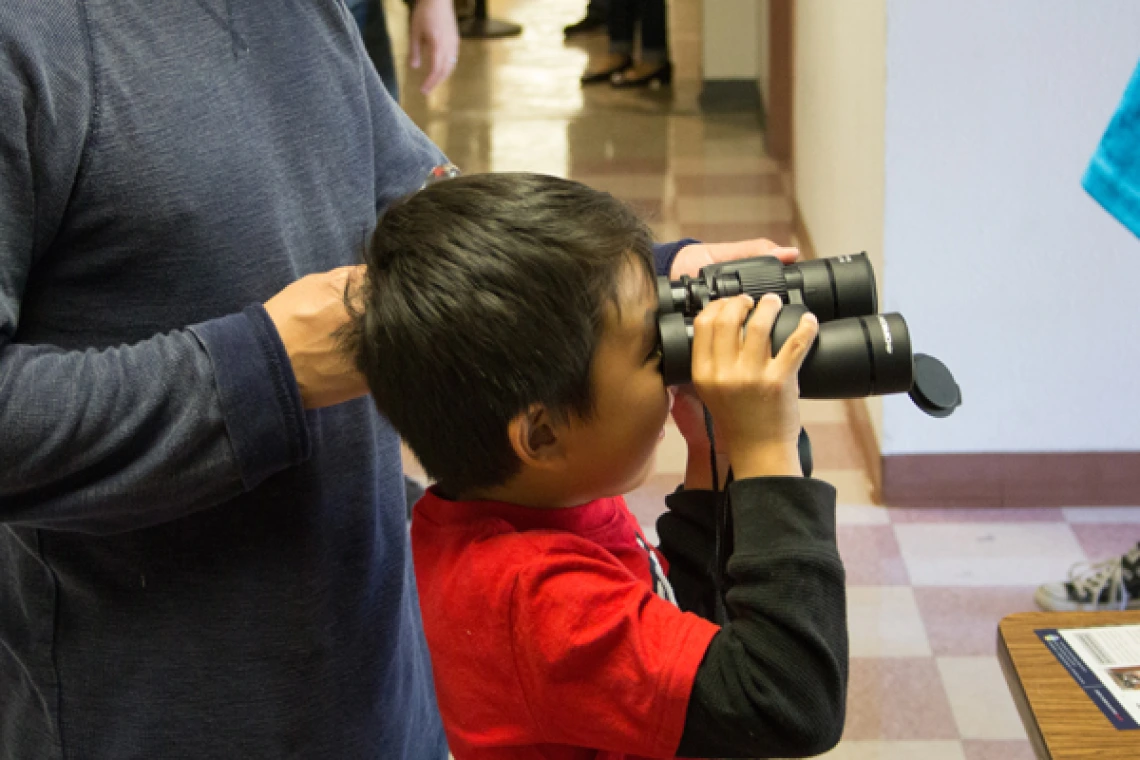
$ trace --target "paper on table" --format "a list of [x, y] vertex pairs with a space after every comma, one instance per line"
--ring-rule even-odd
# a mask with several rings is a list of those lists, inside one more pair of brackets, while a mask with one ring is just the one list
[[1069, 629], [1039, 629], [1035, 631], [1037, 635], [1118, 730], [1140, 730], [1140, 624]]

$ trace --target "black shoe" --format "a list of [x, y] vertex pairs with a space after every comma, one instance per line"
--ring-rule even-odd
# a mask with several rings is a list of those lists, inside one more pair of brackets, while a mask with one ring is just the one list
[[615, 89], [638, 88], [657, 88], [671, 84], [672, 76], [672, 66], [671, 62], [665, 62], [656, 69], [646, 74], [635, 77], [626, 74], [626, 69], [615, 73], [611, 79], [611, 84]]
[[568, 38], [574, 36], [586, 34], [605, 29], [607, 22], [605, 16], [587, 15], [575, 23], [564, 27], [564, 36]]
[[1097, 563], [1078, 563], [1071, 567], [1068, 580], [1040, 585], [1035, 593], [1035, 600], [1039, 607], [1048, 611], [1093, 611], [1105, 609], [1135, 610], [1140, 608], [1140, 544], [1122, 555]]
[[605, 82], [612, 82], [614, 77], [617, 76], [631, 65], [632, 60], [629, 56], [625, 56], [619, 63], [610, 68], [593, 72], [588, 72], [582, 75], [580, 82], [583, 86]]

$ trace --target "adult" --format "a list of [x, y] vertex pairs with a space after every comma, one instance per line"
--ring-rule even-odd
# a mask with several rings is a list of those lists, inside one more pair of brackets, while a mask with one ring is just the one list
[[[365, 385], [337, 349], [336, 330], [347, 320], [342, 297], [380, 208], [415, 189], [444, 158], [383, 91], [342, 0], [179, 0], [168, 3], [10, 0], [0, 3], [0, 655], [0, 758], [433, 758], [446, 758], [408, 550], [398, 438], [365, 397]], [[759, 247], [686, 247], [673, 271]]]

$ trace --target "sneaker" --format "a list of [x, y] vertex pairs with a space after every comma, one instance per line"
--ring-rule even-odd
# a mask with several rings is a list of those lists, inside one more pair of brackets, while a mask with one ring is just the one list
[[564, 27], [564, 36], [568, 38], [573, 36], [586, 34], [601, 30], [605, 30], [607, 23], [605, 16], [591, 15], [587, 15], [580, 20], [568, 26]]
[[1097, 563], [1077, 563], [1070, 570], [1068, 581], [1041, 585], [1036, 591], [1035, 600], [1039, 607], [1048, 611], [1093, 611], [1105, 609], [1140, 610], [1140, 543], [1122, 556]]

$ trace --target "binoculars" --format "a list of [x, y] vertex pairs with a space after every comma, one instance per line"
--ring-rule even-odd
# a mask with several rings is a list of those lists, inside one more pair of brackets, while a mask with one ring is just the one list
[[873, 268], [865, 252], [786, 265], [774, 257], [758, 257], [706, 266], [695, 279], [684, 275], [678, 282], [659, 276], [657, 326], [662, 349], [661, 369], [666, 385], [684, 384], [691, 380], [691, 349], [694, 318], [709, 302], [746, 293], [758, 301], [765, 293], [777, 293], [785, 303], [774, 325], [771, 336], [773, 354], [779, 351], [808, 310], [820, 321], [819, 333], [803, 364], [798, 377], [801, 397], [826, 399], [853, 398], [907, 392], [918, 407], [933, 417], [948, 417], [961, 403], [960, 389], [946, 366], [932, 356], [913, 353], [908, 327], [900, 313], [877, 314], [877, 291]]

